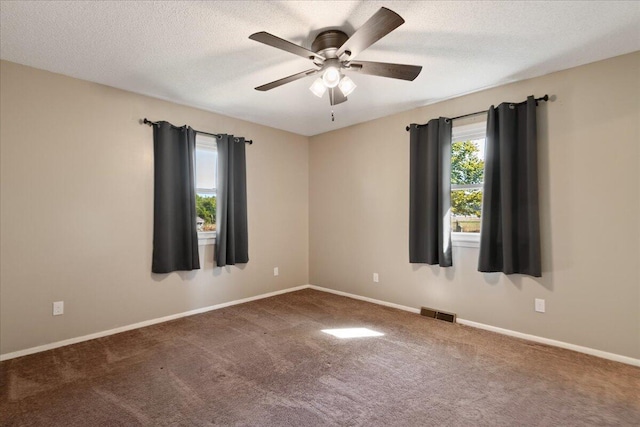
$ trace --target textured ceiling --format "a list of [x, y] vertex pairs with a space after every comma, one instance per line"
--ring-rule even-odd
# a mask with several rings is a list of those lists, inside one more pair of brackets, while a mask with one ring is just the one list
[[[2, 59], [192, 106], [310, 136], [478, 90], [640, 50], [640, 2], [559, 1], [547, 2], [472, 2], [276, 1], [154, 2], [112, 1], [79, 2], [5, 1], [0, 2], [0, 55]], [[248, 39], [253, 32], [265, 31], [309, 48], [315, 35], [326, 28], [338, 28], [350, 35], [383, 5], [403, 16], [406, 23], [359, 55], [359, 60], [423, 65], [422, 73], [412, 82], [351, 73], [358, 87], [347, 102], [334, 107], [336, 122], [331, 122], [328, 95], [320, 100], [307, 89], [315, 77], [309, 77], [266, 92], [254, 91], [254, 87], [310, 68], [310, 61]]]

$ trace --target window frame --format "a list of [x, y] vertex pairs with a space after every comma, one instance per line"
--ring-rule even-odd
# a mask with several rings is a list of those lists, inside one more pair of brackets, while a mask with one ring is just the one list
[[[217, 145], [215, 137], [214, 137], [198, 133], [196, 135], [196, 144], [194, 156], [197, 156], [198, 149], [203, 150], [216, 151], [216, 162], [217, 160]], [[198, 231], [198, 245], [203, 246], [216, 244], [215, 242], [217, 231]], [[217, 198], [217, 181], [215, 188], [201, 188], [197, 187], [197, 159], [194, 159], [194, 174], [195, 194], [206, 194]]]
[[[486, 120], [452, 127], [452, 145], [454, 142], [481, 139], [486, 139]], [[455, 232], [451, 231], [452, 241], [452, 246], [457, 247], [465, 247], [478, 248], [480, 243], [480, 233]], [[451, 192], [458, 190], [477, 189], [483, 191], [484, 179], [482, 184], [451, 184]]]

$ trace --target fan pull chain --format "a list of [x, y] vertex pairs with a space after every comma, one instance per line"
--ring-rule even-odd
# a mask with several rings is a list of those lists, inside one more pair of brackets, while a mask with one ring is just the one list
[[331, 121], [334, 122], [335, 120], [335, 118], [333, 110], [331, 112]]

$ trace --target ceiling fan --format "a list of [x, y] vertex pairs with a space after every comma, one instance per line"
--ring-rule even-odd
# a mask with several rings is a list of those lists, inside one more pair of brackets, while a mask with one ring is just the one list
[[248, 38], [311, 60], [315, 67], [254, 88], [260, 91], [267, 91], [302, 78], [320, 73], [323, 74], [312, 83], [310, 90], [317, 96], [321, 98], [328, 89], [331, 106], [347, 101], [347, 97], [356, 87], [355, 83], [349, 77], [344, 75], [343, 71], [352, 71], [365, 74], [412, 81], [421, 73], [422, 66], [376, 62], [354, 61], [354, 57], [405, 22], [398, 14], [386, 8], [382, 7], [357, 30], [351, 37], [339, 30], [329, 30], [321, 32], [314, 40], [310, 50], [263, 31], [252, 34]]

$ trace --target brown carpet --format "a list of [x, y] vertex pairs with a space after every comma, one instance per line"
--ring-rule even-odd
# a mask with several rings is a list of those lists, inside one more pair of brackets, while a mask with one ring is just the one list
[[[640, 369], [569, 351], [554, 348], [317, 291], [304, 290], [115, 335], [4, 362], [0, 364], [0, 425], [89, 426], [181, 425], [296, 426], [338, 425], [343, 426], [398, 425], [505, 426], [640, 425]], [[340, 339], [324, 333], [321, 329], [361, 327], [384, 333], [381, 337]]]

